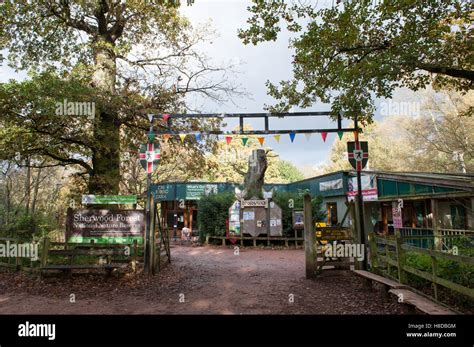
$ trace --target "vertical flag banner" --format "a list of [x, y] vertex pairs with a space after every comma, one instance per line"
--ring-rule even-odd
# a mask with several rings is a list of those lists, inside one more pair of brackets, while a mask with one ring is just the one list
[[310, 133], [306, 133], [304, 134], [306, 138], [306, 141], [309, 141], [311, 137], [312, 134]]
[[247, 146], [246, 145], [248, 141], [248, 137], [243, 137], [242, 140], [243, 146]]
[[265, 138], [263, 137], [258, 137], [258, 140], [261, 146], [263, 146], [263, 145]]
[[187, 135], [185, 134], [180, 134], [179, 136], [181, 140], [181, 141], [183, 144]]
[[345, 134], [341, 131], [338, 131], [337, 133], [340, 141], [341, 139], [342, 141], [343, 134]]
[[296, 133], [291, 133], [289, 134], [291, 142], [293, 143], [296, 135]]
[[324, 142], [326, 141], [327, 136], [327, 132], [321, 132], [321, 136]]
[[149, 143], [147, 144], [142, 144], [140, 147], [139, 159], [142, 166], [147, 172], [149, 175], [156, 169], [161, 158], [161, 155], [159, 146], [153, 143]]
[[347, 142], [347, 148], [349, 162], [355, 170], [360, 171], [366, 166], [369, 156], [368, 153], [368, 142], [362, 142], [356, 141], [358, 142]]
[[280, 141], [281, 135], [274, 135], [274, 138], [278, 144]]
[[228, 146], [231, 142], [232, 140], [232, 137], [230, 136], [226, 136], [225, 139]]

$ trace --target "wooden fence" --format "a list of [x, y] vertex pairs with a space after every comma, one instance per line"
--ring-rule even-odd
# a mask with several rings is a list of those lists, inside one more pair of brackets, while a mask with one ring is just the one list
[[[392, 278], [403, 284], [408, 284], [407, 274], [411, 274], [415, 276], [431, 282], [433, 287], [433, 297], [438, 301], [438, 286], [442, 286], [458, 293], [465, 295], [474, 300], [474, 289], [473, 289], [438, 276], [438, 260], [447, 260], [466, 265], [474, 266], [474, 257], [454, 254], [437, 250], [413, 246], [409, 241], [430, 238], [429, 236], [403, 236], [398, 233], [394, 236], [380, 236], [370, 232], [369, 237], [370, 258], [373, 272]], [[431, 271], [429, 272], [420, 270], [408, 265], [406, 261], [406, 257], [409, 252], [411, 253], [429, 256], [431, 261]], [[459, 237], [459, 235], [444, 235], [443, 238]], [[434, 241], [429, 243], [434, 246]], [[391, 274], [395, 272], [395, 277]]]
[[298, 247], [298, 242], [301, 241], [301, 245], [303, 245], [304, 239], [303, 237], [286, 237], [272, 236], [268, 237], [266, 236], [262, 237], [244, 236], [233, 237], [221, 236], [216, 236], [206, 235], [205, 243], [208, 245], [210, 240], [219, 240], [224, 247], [227, 243], [225, 242], [232, 242], [229, 240], [235, 240], [236, 244], [238, 240], [243, 247], [245, 240], [249, 240], [253, 241], [253, 246], [256, 247], [257, 245], [257, 241], [266, 241], [268, 247], [271, 245], [271, 241], [284, 241], [286, 247], [289, 247], [289, 243], [290, 241], [295, 243], [295, 247]]

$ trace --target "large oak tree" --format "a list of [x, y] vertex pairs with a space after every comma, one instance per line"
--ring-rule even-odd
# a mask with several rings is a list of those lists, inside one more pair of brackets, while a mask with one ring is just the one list
[[371, 121], [374, 109], [373, 96], [389, 98], [396, 87], [407, 87], [413, 90], [423, 88], [434, 81], [437, 86], [449, 84], [462, 91], [472, 89], [474, 78], [473, 28], [472, 24], [474, 4], [470, 1], [448, 0], [441, 1], [385, 0], [336, 1], [330, 7], [322, 7], [313, 1], [254, 0], [254, 5], [248, 8], [252, 15], [248, 21], [249, 27], [240, 31], [239, 35], [245, 44], [276, 40], [283, 24], [295, 36], [290, 42], [290, 47], [294, 48], [293, 71], [293, 80], [280, 82], [279, 86], [267, 81], [269, 93], [280, 101], [270, 109], [278, 111], [287, 110], [293, 105], [307, 107], [318, 101], [331, 102], [334, 113], [345, 111], [347, 118], [357, 114], [364, 117], [365, 121]]
[[[3, 1], [0, 5], [0, 49], [5, 49], [9, 56], [1, 58], [17, 69], [29, 70], [31, 74], [29, 80], [2, 84], [0, 90], [0, 108], [2, 115], [0, 130], [3, 136], [0, 142], [1, 158], [8, 159], [20, 156], [24, 158], [48, 158], [48, 165], [75, 165], [87, 180], [89, 193], [106, 194], [119, 194], [121, 151], [136, 147], [148, 126], [147, 113], [183, 112], [186, 108], [183, 96], [190, 92], [199, 92], [212, 99], [220, 100], [236, 90], [227, 82], [226, 67], [213, 67], [204, 55], [196, 50], [196, 44], [208, 38], [209, 30], [195, 30], [188, 20], [179, 15], [179, 1], [61, 0], [39, 1]], [[65, 101], [95, 102], [96, 113], [91, 117], [64, 116], [56, 113], [57, 103]], [[189, 124], [176, 121], [177, 127], [198, 127], [197, 123]], [[199, 161], [199, 153], [191, 153]], [[43, 160], [27, 160], [33, 164]], [[158, 127], [165, 124], [158, 119]]]

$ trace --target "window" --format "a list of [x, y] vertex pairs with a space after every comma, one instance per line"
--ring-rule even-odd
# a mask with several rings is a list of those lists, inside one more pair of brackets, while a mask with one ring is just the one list
[[452, 229], [466, 229], [465, 208], [465, 207], [459, 204], [455, 205], [450, 205], [451, 212]]
[[337, 207], [337, 203], [328, 203], [327, 205], [327, 209], [328, 225], [332, 226], [336, 226], [338, 224]]

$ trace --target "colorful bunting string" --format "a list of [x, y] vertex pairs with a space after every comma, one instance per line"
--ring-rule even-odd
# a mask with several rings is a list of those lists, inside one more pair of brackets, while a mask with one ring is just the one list
[[242, 140], [243, 146], [247, 146], [246, 145], [248, 141], [248, 137], [243, 137]]
[[199, 141], [197, 142], [201, 141], [202, 135], [201, 137], [201, 133], [196, 133], [195, 135], [196, 141]]
[[169, 120], [168, 119], [172, 116], [169, 114], [163, 114], [163, 119], [165, 122]]
[[164, 142], [167, 143], [169, 139], [171, 136], [170, 134], [164, 134], [163, 137]]
[[327, 132], [321, 132], [321, 136], [324, 142], [326, 141], [327, 136]]
[[187, 135], [185, 134], [179, 134], [179, 136], [181, 140], [181, 141], [183, 144]]
[[338, 131], [337, 133], [340, 141], [341, 139], [342, 141], [343, 134], [345, 134], [341, 131]]
[[306, 138], [306, 141], [309, 141], [311, 137], [312, 134], [310, 133], [306, 133], [304, 134]]
[[296, 133], [291, 133], [289, 134], [291, 142], [293, 143], [296, 135]]
[[274, 138], [278, 144], [280, 141], [281, 135], [274, 135]]
[[228, 146], [231, 142], [232, 140], [232, 137], [230, 136], [226, 136], [225, 139]]
[[261, 146], [263, 146], [263, 145], [265, 138], [263, 137], [258, 137], [258, 140]]

